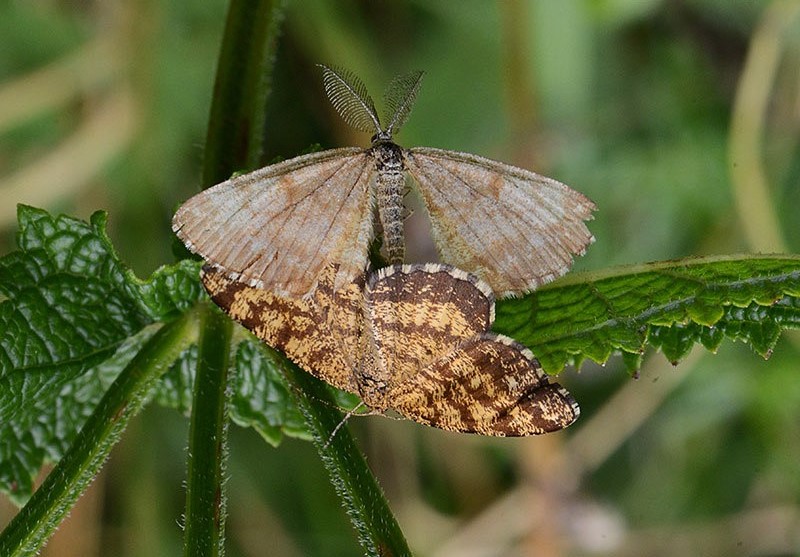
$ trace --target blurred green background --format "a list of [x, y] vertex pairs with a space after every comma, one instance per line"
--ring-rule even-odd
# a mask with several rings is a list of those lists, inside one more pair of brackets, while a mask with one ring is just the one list
[[[266, 127], [267, 161], [295, 155], [311, 146], [367, 145], [369, 138], [344, 126], [324, 99], [317, 62], [341, 65], [361, 76], [376, 99], [393, 75], [421, 68], [427, 72], [418, 102], [397, 142], [467, 151], [514, 163], [560, 179], [591, 197], [600, 208], [590, 227], [598, 239], [575, 269], [590, 269], [693, 255], [800, 251], [800, 143], [800, 2], [736, 0], [564, 0], [560, 1], [406, 0], [297, 0], [287, 3]], [[560, 377], [582, 405], [582, 418], [567, 431], [537, 439], [495, 440], [445, 433], [410, 423], [372, 417], [350, 422], [415, 552], [429, 556], [558, 555], [800, 555], [800, 385], [797, 335], [787, 335], [766, 363], [743, 345], [726, 342], [716, 356], [698, 349], [676, 368], [658, 354], [647, 355], [639, 381], [630, 380], [615, 357], [604, 367], [587, 364]], [[15, 203], [23, 202], [85, 218], [98, 208], [110, 212], [110, 232], [122, 258], [142, 277], [173, 258], [169, 221], [176, 206], [198, 189], [205, 128], [226, 7], [224, 0], [139, 1], [7, 0], [0, 4], [0, 254], [13, 250]], [[180, 551], [187, 422], [176, 413], [152, 406], [133, 422], [104, 471], [45, 550], [47, 557], [175, 555]], [[293, 440], [271, 449], [251, 430], [231, 431], [229, 555], [355, 555], [363, 553], [311, 444]], [[0, 500], [0, 526], [16, 511]]]

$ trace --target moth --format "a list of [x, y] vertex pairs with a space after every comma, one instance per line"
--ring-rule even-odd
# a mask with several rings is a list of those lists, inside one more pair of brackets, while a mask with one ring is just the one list
[[308, 296], [327, 267], [338, 264], [334, 285], [338, 289], [366, 270], [369, 244], [374, 239], [376, 219], [381, 223], [383, 245], [390, 263], [404, 262], [403, 221], [407, 173], [412, 177], [429, 213], [433, 237], [442, 261], [478, 275], [501, 297], [527, 292], [567, 272], [575, 255], [583, 254], [594, 238], [584, 223], [596, 208], [588, 198], [557, 181], [513, 166], [471, 154], [427, 147], [403, 148], [393, 142], [393, 137], [407, 120], [421, 84], [422, 71], [395, 78], [386, 90], [385, 101], [389, 116], [387, 126], [382, 126], [373, 102], [361, 80], [348, 71], [322, 66], [324, 87], [333, 106], [348, 124], [359, 130], [374, 133], [370, 148], [348, 147], [307, 154], [227, 180], [188, 199], [173, 216], [172, 229], [189, 249], [223, 270], [234, 279], [287, 296]]
[[305, 298], [285, 298], [231, 279], [226, 271], [208, 264], [202, 269], [202, 282], [216, 304], [269, 345], [279, 349], [302, 368], [334, 386], [359, 395], [367, 407], [378, 413], [391, 409], [416, 422], [446, 430], [496, 436], [526, 436], [559, 430], [573, 423], [580, 414], [578, 405], [569, 393], [557, 383], [551, 383], [532, 353], [509, 337], [488, 332], [494, 320], [494, 297], [488, 285], [475, 276], [447, 265], [427, 264], [423, 265], [395, 265], [356, 279], [341, 289], [334, 289], [337, 266], [326, 267], [313, 294]]

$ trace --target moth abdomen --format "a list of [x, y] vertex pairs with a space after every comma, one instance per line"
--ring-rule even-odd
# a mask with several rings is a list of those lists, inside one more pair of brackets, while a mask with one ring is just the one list
[[376, 163], [376, 196], [379, 216], [383, 230], [384, 247], [390, 264], [402, 263], [404, 258], [404, 209], [403, 198], [405, 191], [405, 169], [402, 158], [402, 149], [397, 145], [390, 142], [377, 142], [371, 150]]

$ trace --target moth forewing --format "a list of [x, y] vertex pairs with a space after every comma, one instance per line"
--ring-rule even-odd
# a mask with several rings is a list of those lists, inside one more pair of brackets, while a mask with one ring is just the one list
[[375, 168], [373, 158], [359, 148], [344, 148], [306, 155], [233, 178], [197, 194], [180, 207], [173, 219], [173, 230], [190, 250], [228, 272], [229, 276], [255, 287], [268, 289], [287, 296], [303, 296], [312, 291], [323, 269], [331, 263], [340, 263], [336, 284], [337, 288], [366, 269], [368, 244], [373, 236], [372, 213], [375, 204], [373, 190]]
[[564, 274], [571, 265], [573, 256], [582, 254], [594, 238], [583, 221], [590, 219], [595, 206], [588, 198], [560, 182], [520, 168], [475, 155], [439, 149], [420, 147], [403, 151], [405, 167], [416, 183], [430, 216], [433, 235], [442, 260], [476, 274], [491, 285], [497, 296], [508, 296], [531, 290]]
[[540, 434], [564, 428], [574, 422], [579, 412], [577, 404], [568, 392], [556, 383], [551, 383], [531, 353], [513, 339], [487, 332], [493, 321], [494, 298], [490, 288], [476, 277], [447, 265], [428, 264], [393, 266], [382, 270], [368, 279], [365, 294], [368, 310], [366, 321], [374, 329], [376, 367], [371, 373], [385, 383], [384, 398], [374, 400], [379, 408], [391, 408], [410, 419], [447, 430], [498, 436], [516, 436]]
[[494, 319], [494, 298], [490, 288], [476, 277], [447, 265], [437, 264], [420, 265], [394, 265], [372, 275], [365, 291], [370, 322], [374, 323], [380, 334], [376, 338], [376, 349], [382, 356], [382, 365], [392, 373], [395, 381], [405, 381], [436, 358], [452, 349], [465, 339], [482, 333], [489, 329]]
[[[201, 280], [210, 297], [221, 309], [267, 344], [285, 353], [296, 363], [313, 375], [341, 389], [354, 393], [358, 392], [351, 369], [347, 364], [343, 347], [330, 332], [315, 300], [283, 298], [269, 291], [250, 287], [227, 276], [225, 271], [207, 264], [201, 271]], [[347, 312], [350, 306], [344, 305], [340, 312]], [[332, 280], [332, 276], [326, 276], [323, 281]]]

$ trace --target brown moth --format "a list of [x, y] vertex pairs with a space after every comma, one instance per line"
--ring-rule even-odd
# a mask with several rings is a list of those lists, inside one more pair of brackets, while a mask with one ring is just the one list
[[579, 406], [564, 388], [551, 382], [529, 350], [508, 337], [488, 332], [494, 320], [494, 297], [488, 285], [474, 276], [442, 264], [392, 266], [350, 283], [340, 290], [334, 290], [335, 265], [325, 269], [313, 294], [306, 298], [283, 298], [265, 290], [254, 288], [230, 278], [225, 271], [206, 264], [201, 279], [215, 303], [266, 343], [284, 352], [290, 359], [315, 376], [339, 388], [359, 395], [366, 406], [380, 413], [392, 409], [413, 421], [451, 431], [498, 436], [523, 436], [556, 431], [573, 423], [579, 415]]
[[350, 72], [322, 66], [324, 85], [330, 101], [346, 122], [357, 129], [374, 133], [371, 147], [335, 149], [304, 155], [227, 180], [192, 197], [174, 215], [172, 228], [187, 247], [237, 280], [284, 295], [296, 297], [310, 294], [325, 268], [338, 263], [334, 286], [340, 289], [366, 270], [369, 243], [374, 237], [374, 214], [376, 206], [383, 233], [383, 245], [391, 264], [404, 261], [403, 212], [406, 172], [413, 178], [429, 213], [433, 237], [443, 261], [478, 275], [501, 297], [529, 291], [567, 272], [575, 255], [582, 254], [594, 238], [584, 224], [596, 206], [587, 198], [558, 181], [515, 167], [471, 154], [424, 147], [403, 149], [392, 141], [409, 114], [422, 80], [422, 71], [395, 78], [386, 91], [389, 124], [384, 128], [363, 83]]

